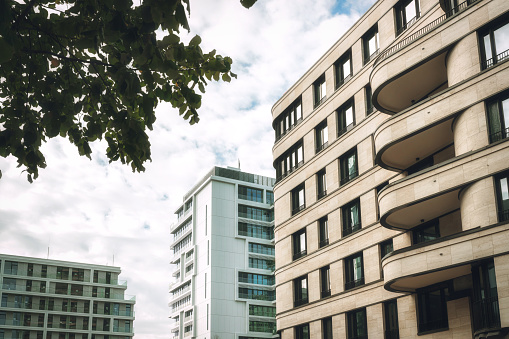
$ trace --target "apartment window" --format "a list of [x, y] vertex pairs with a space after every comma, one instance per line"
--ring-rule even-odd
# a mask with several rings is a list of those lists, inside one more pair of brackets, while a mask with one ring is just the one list
[[355, 148], [340, 157], [340, 167], [341, 179], [340, 184], [343, 185], [358, 176], [357, 153], [357, 149]]
[[6, 321], [6, 313], [4, 312], [0, 312], [0, 325], [5, 325]]
[[507, 138], [509, 135], [509, 94], [505, 93], [503, 97], [500, 97], [495, 100], [491, 101], [487, 103], [488, 119], [489, 131], [490, 135], [489, 137], [491, 143]]
[[474, 327], [474, 331], [478, 331], [482, 329], [495, 328], [500, 328], [500, 316], [498, 300], [497, 286], [493, 259], [491, 259], [472, 266], [473, 289], [474, 291], [472, 306], [473, 319]]
[[238, 234], [243, 236], [247, 236], [255, 238], [270, 240], [274, 239], [274, 234], [273, 227], [266, 226], [256, 225], [250, 223], [238, 222]]
[[319, 230], [319, 246], [320, 248], [325, 246], [329, 244], [328, 225], [328, 217], [326, 216], [318, 220]]
[[363, 37], [362, 39], [363, 45], [363, 54], [364, 64], [365, 64], [371, 60], [377, 54], [379, 50], [378, 33], [378, 28], [376, 24], [375, 26], [368, 31]]
[[342, 207], [342, 219], [343, 223], [342, 227], [343, 235], [344, 236], [348, 235], [361, 229], [360, 206], [360, 201], [361, 200], [357, 199]]
[[303, 156], [303, 144], [302, 139], [287, 150], [283, 155], [278, 158], [275, 163], [276, 170], [277, 180], [281, 180], [296, 169], [300, 167], [304, 163]]
[[5, 274], [17, 275], [18, 271], [18, 264], [17, 262], [9, 261], [5, 261], [4, 271], [4, 275]]
[[238, 198], [241, 199], [246, 200], [263, 203], [263, 190], [250, 187], [240, 186], [238, 188]]
[[371, 114], [374, 110], [374, 106], [372, 100], [372, 90], [370, 86], [369, 85], [365, 87], [366, 103], [366, 115], [367, 115]]
[[332, 320], [332, 318], [331, 317], [327, 317], [329, 318], [322, 319], [322, 332], [323, 336], [322, 339], [333, 339]]
[[75, 281], [84, 281], [84, 269], [73, 269], [72, 272], [72, 280]]
[[243, 272], [239, 272], [238, 275], [239, 282], [246, 283], [261, 285], [271, 286], [274, 285], [274, 276], [265, 275], [252, 273]]
[[414, 23], [418, 19], [420, 15], [419, 6], [419, 0], [401, 0], [395, 8], [397, 30], [396, 35], [400, 34]]
[[417, 290], [418, 328], [419, 333], [443, 329], [444, 330], [448, 329], [448, 324], [447, 307], [446, 303], [449, 295], [449, 289], [447, 283], [443, 284], [435, 285], [420, 289]]
[[306, 229], [304, 228], [299, 231], [293, 234], [293, 260], [295, 260], [307, 254], [306, 245]]
[[353, 311], [347, 313], [347, 339], [368, 339], [367, 329], [367, 325], [366, 308]]
[[323, 298], [327, 297], [331, 295], [330, 272], [330, 266], [328, 265], [326, 266], [321, 268], [320, 271], [321, 294], [321, 298]]
[[310, 339], [309, 324], [301, 324], [303, 325], [296, 326], [295, 329], [295, 338], [298, 339]]
[[30, 263], [28, 265], [27, 271], [27, 275], [29, 276], [33, 276], [33, 265], [34, 264]]
[[302, 111], [301, 98], [299, 97], [295, 102], [290, 105], [287, 109], [274, 120], [273, 127], [275, 131], [276, 141], [278, 140], [296, 125], [302, 121]]
[[317, 173], [317, 198], [318, 200], [324, 197], [327, 193], [326, 174], [326, 169], [324, 168]]
[[42, 265], [41, 272], [41, 277], [46, 278], [47, 276], [47, 265]]
[[344, 260], [345, 268], [345, 290], [347, 290], [364, 284], [363, 265], [363, 256], [362, 252], [361, 252], [348, 257]]
[[349, 50], [336, 61], [334, 65], [335, 79], [336, 89], [340, 87], [352, 77], [351, 51]]
[[506, 16], [488, 28], [483, 30], [479, 33], [481, 50], [482, 64], [483, 70], [490, 67], [509, 58], [509, 17]]
[[275, 317], [276, 313], [276, 308], [274, 307], [268, 306], [252, 305], [253, 304], [249, 305], [249, 315], [258, 316], [271, 317]]
[[3, 281], [3, 289], [10, 290], [16, 290], [16, 279], [10, 278], [5, 278], [4, 276]]
[[291, 191], [292, 209], [292, 215], [293, 215], [299, 212], [305, 208], [305, 187], [303, 183], [295, 188]]
[[399, 339], [399, 326], [398, 321], [397, 300], [395, 299], [388, 301], [384, 302], [385, 334], [385, 339]]
[[57, 279], [67, 280], [69, 277], [69, 268], [67, 267], [57, 267]]
[[259, 208], [243, 205], [238, 205], [238, 216], [244, 218], [245, 218], [262, 221], [269, 222], [273, 221], [274, 219], [273, 211], [271, 210]]
[[266, 191], [266, 204], [272, 205], [273, 203], [274, 205], [274, 193], [271, 191]]
[[338, 121], [338, 137], [344, 134], [353, 128], [355, 123], [354, 114], [354, 106], [353, 99], [350, 99], [344, 104], [339, 108], [337, 109]]
[[388, 254], [392, 252], [393, 252], [393, 239], [390, 239], [385, 241], [380, 244], [380, 248], [381, 258], [385, 257]]
[[323, 122], [318, 125], [315, 129], [316, 150], [316, 153], [318, 153], [322, 150], [328, 146], [328, 133], [327, 120], [324, 120]]
[[413, 245], [426, 242], [434, 240], [440, 237], [439, 224], [437, 219], [433, 221], [429, 222], [416, 228], [412, 231], [413, 241]]
[[308, 286], [307, 275], [294, 279], [294, 307], [297, 307], [308, 303]]
[[314, 107], [316, 107], [320, 105], [326, 98], [326, 87], [325, 74], [324, 74], [318, 78], [313, 85], [314, 101]]
[[275, 300], [275, 291], [271, 290], [264, 290], [249, 288], [245, 288], [239, 287], [239, 298], [248, 299], [258, 300], [273, 301]]
[[252, 268], [262, 269], [269, 270], [273, 270], [274, 268], [274, 260], [262, 259], [258, 258], [254, 258], [250, 257], [248, 261], [249, 261], [249, 267]]
[[496, 190], [498, 213], [498, 221], [500, 222], [504, 221], [509, 220], [509, 172], [505, 172], [495, 177], [496, 186]]
[[273, 322], [258, 321], [250, 320], [249, 323], [249, 330], [250, 332], [254, 332], [273, 333], [276, 329], [276, 323], [272, 321]]
[[275, 256], [275, 249], [273, 245], [268, 245], [253, 243], [249, 243], [248, 248], [250, 253], [257, 253], [262, 254]]

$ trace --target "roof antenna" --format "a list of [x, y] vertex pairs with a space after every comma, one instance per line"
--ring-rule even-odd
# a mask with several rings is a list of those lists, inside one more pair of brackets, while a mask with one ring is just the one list
[[238, 167], [240, 171], [240, 158], [238, 158]]

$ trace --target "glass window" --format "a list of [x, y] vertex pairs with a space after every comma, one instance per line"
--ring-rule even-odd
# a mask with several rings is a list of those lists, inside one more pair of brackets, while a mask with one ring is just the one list
[[360, 201], [361, 200], [357, 199], [342, 207], [343, 234], [343, 237], [350, 234], [361, 229], [360, 208]]
[[321, 294], [321, 298], [323, 298], [327, 297], [331, 295], [330, 272], [330, 266], [328, 265], [326, 266], [321, 268], [320, 271]]
[[275, 129], [276, 141], [277, 141], [296, 125], [302, 121], [302, 111], [301, 98], [299, 97], [296, 101], [292, 103], [289, 107], [274, 120], [273, 125], [274, 131]]
[[315, 129], [316, 152], [317, 153], [319, 152], [328, 146], [328, 133], [327, 120], [324, 120], [323, 122], [318, 125]]
[[353, 99], [350, 99], [344, 104], [339, 108], [337, 109], [338, 121], [338, 137], [342, 135], [348, 131], [352, 129], [355, 124], [354, 111], [354, 106]]
[[503, 94], [505, 95], [487, 103], [489, 133], [490, 135], [490, 142], [492, 143], [507, 138], [509, 135], [509, 94]]
[[276, 309], [275, 307], [267, 306], [256, 305], [250, 304], [249, 307], [249, 315], [260, 316], [271, 317], [275, 317], [276, 313]]
[[398, 35], [409, 27], [418, 19], [420, 15], [419, 6], [419, 0], [401, 0], [395, 8], [397, 30], [396, 35]]
[[333, 339], [332, 320], [331, 316], [322, 320], [322, 330], [323, 338], [321, 339]]
[[258, 258], [254, 258], [250, 257], [249, 260], [249, 267], [252, 268], [262, 269], [269, 270], [273, 270], [274, 268], [274, 260], [262, 259]]
[[365, 87], [366, 101], [366, 115], [367, 115], [371, 114], [374, 110], [374, 106], [372, 100], [372, 90], [370, 86], [369, 85]]
[[365, 308], [353, 311], [347, 313], [347, 335], [348, 339], [368, 339], [367, 329], [367, 325], [366, 310]]
[[249, 250], [249, 252], [253, 253], [257, 253], [262, 254], [275, 256], [275, 249], [273, 245], [269, 245], [253, 243], [250, 242], [248, 246]]
[[246, 200], [263, 203], [263, 190], [250, 187], [243, 186], [239, 186], [238, 189], [238, 198], [241, 199]]
[[357, 153], [356, 147], [346, 153], [340, 157], [340, 167], [341, 179], [340, 184], [343, 185], [350, 181], [358, 176]]
[[265, 203], [269, 205], [273, 205], [274, 203], [274, 193], [271, 191], [266, 191], [266, 201]]
[[302, 184], [295, 188], [291, 191], [292, 207], [292, 215], [293, 215], [299, 212], [305, 208], [305, 189], [304, 184]]
[[325, 168], [320, 171], [317, 174], [316, 181], [317, 179], [317, 199], [320, 199], [324, 197], [327, 193], [326, 174], [326, 170]]
[[57, 279], [61, 279], [66, 280], [69, 278], [69, 268], [67, 267], [57, 267]]
[[438, 220], [434, 220], [416, 228], [412, 231], [413, 239], [413, 245], [426, 242], [434, 240], [440, 237], [439, 225]]
[[301, 139], [291, 147], [281, 156], [275, 161], [277, 180], [281, 180], [294, 170], [299, 167], [304, 163], [303, 156], [303, 144]]
[[296, 326], [295, 329], [295, 338], [298, 339], [310, 339], [309, 324], [301, 324], [303, 325]]
[[325, 74], [323, 74], [323, 75], [319, 77], [317, 81], [313, 84], [314, 100], [314, 107], [316, 107], [322, 103], [326, 98], [326, 87]]
[[363, 43], [364, 64], [370, 61], [377, 54], [379, 50], [378, 35], [378, 28], [376, 24], [375, 26], [366, 33], [362, 39]]
[[274, 220], [273, 211], [271, 210], [259, 208], [243, 205], [238, 205], [238, 216], [244, 218], [268, 222], [270, 222]]
[[260, 300], [271, 301], [275, 300], [275, 291], [271, 290], [261, 290], [249, 288], [245, 288], [239, 287], [239, 298], [247, 299]]
[[271, 240], [274, 238], [274, 234], [273, 227], [250, 224], [251, 223], [238, 222], [238, 234], [243, 236], [247, 236], [251, 237], [256, 238]]
[[307, 275], [294, 279], [294, 307], [300, 306], [304, 304], [308, 303], [308, 296]]
[[393, 240], [392, 238], [390, 239], [385, 241], [380, 244], [380, 248], [381, 258], [385, 257], [388, 254], [392, 252], [393, 252]]
[[449, 293], [449, 290], [447, 284], [440, 284], [417, 290], [418, 322], [418, 328], [419, 332], [424, 332], [442, 329], [447, 329], [448, 327], [447, 305], [446, 304]]
[[509, 19], [507, 16], [490, 27], [481, 31], [480, 34], [480, 40], [483, 69], [488, 68], [496, 64], [509, 58]]
[[75, 281], [84, 281], [84, 269], [79, 269], [73, 268], [72, 271], [72, 280]]
[[303, 229], [293, 234], [293, 260], [295, 260], [307, 254], [306, 245], [306, 230], [304, 227]]
[[268, 285], [266, 286], [274, 285], [274, 276], [272, 276], [260, 274], [241, 272], [239, 272], [238, 275], [239, 282], [254, 284], [263, 285]]
[[472, 308], [474, 331], [491, 328], [500, 328], [500, 314], [499, 310], [497, 286], [493, 259], [491, 259], [472, 266], [473, 290], [473, 297]]
[[5, 278], [4, 276], [3, 281], [3, 289], [10, 290], [16, 290], [16, 279], [10, 278]]
[[351, 51], [349, 50], [336, 61], [334, 65], [336, 90], [338, 88], [346, 82], [352, 77]]
[[325, 246], [329, 244], [328, 229], [328, 217], [326, 216], [318, 220], [319, 230], [319, 246], [320, 248]]
[[4, 274], [18, 275], [18, 264], [17, 262], [9, 261], [5, 261], [4, 272]]
[[363, 256], [362, 252], [351, 256], [345, 259], [345, 290], [347, 290], [364, 284], [363, 265]]
[[397, 300], [395, 299], [388, 301], [384, 302], [385, 334], [385, 339], [399, 339], [399, 326], [398, 321]]
[[495, 179], [496, 190], [497, 194], [498, 220], [500, 222], [504, 221], [509, 220], [509, 172], [505, 172], [498, 175]]

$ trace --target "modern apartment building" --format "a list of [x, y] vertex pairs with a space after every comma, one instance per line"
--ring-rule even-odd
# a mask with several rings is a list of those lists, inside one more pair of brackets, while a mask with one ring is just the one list
[[235, 168], [215, 167], [183, 197], [183, 203], [176, 211], [178, 221], [171, 226], [173, 241], [171, 247], [173, 254], [171, 263], [177, 265], [173, 275], [174, 281], [170, 286], [170, 316], [173, 320], [171, 326], [172, 338], [233, 339], [271, 338], [276, 335], [275, 320], [274, 246], [273, 186], [275, 179], [243, 172]]
[[379, 0], [274, 104], [272, 112], [276, 138], [273, 155], [277, 176], [275, 187], [275, 238], [276, 256], [277, 328], [283, 339], [398, 338], [507, 338], [509, 330], [509, 29], [509, 1], [505, 0], [401, 0]]
[[97, 265], [0, 254], [1, 303], [0, 308], [0, 339], [128, 339], [134, 336], [133, 329], [135, 297], [127, 297], [124, 293], [127, 287], [127, 282], [117, 280], [121, 271], [119, 267]]

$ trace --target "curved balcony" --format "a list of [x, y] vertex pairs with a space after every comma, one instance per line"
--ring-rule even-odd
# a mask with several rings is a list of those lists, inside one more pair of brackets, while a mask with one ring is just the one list
[[455, 43], [491, 19], [487, 11], [478, 11], [475, 22], [471, 22], [469, 16], [472, 11], [482, 5], [484, 1], [478, 1], [470, 5], [464, 3], [457, 7], [458, 10], [452, 13], [453, 15], [444, 14], [412, 34], [401, 40], [397, 40], [384, 51], [380, 55], [375, 62], [370, 77], [370, 81], [373, 92], [373, 103], [380, 111], [390, 114], [399, 112], [409, 107], [431, 95], [447, 87], [448, 78], [446, 66], [446, 59], [447, 53]]
[[477, 261], [494, 256], [501, 253], [507, 252], [507, 242], [501, 239], [509, 240], [509, 223], [505, 225], [473, 229], [425, 243], [394, 251], [382, 259], [382, 266], [384, 277], [384, 288], [390, 291], [399, 291], [414, 292], [416, 289], [465, 275], [471, 274], [471, 264]]
[[485, 147], [475, 152], [466, 154], [434, 166], [398, 181], [386, 187], [378, 196], [381, 215], [380, 221], [383, 227], [407, 230], [429, 220], [459, 208], [460, 204], [458, 196], [460, 190], [469, 184], [501, 171], [507, 169], [509, 156], [509, 141], [489, 147]]

